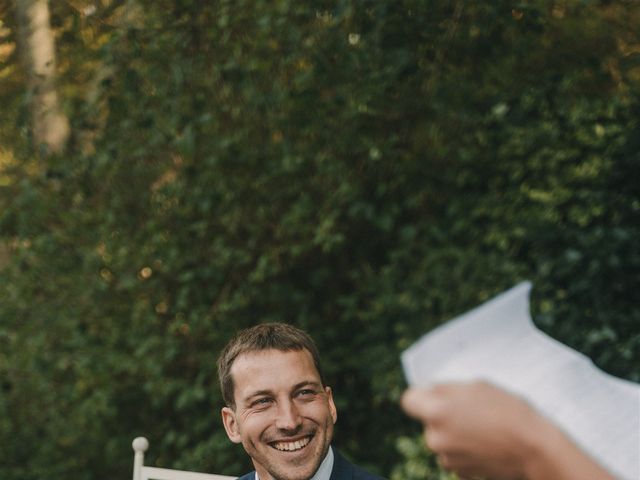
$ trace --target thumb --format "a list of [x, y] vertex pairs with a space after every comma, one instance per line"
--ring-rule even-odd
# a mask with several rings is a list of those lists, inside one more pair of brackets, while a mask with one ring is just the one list
[[423, 389], [410, 388], [403, 393], [400, 402], [402, 408], [408, 415], [414, 418], [425, 421], [429, 410], [429, 405], [432, 399], [431, 391]]

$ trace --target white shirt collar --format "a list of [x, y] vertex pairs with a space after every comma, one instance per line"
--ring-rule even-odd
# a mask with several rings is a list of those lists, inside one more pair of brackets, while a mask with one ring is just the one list
[[[308, 480], [329, 480], [332, 472], [334, 461], [334, 456], [331, 446], [328, 450], [327, 454], [313, 477]], [[257, 471], [255, 474], [255, 480], [260, 480]]]

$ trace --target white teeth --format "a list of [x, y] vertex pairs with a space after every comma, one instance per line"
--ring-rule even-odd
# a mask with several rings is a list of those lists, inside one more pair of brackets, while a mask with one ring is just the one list
[[301, 449], [305, 447], [310, 441], [310, 437], [305, 437], [304, 439], [292, 442], [277, 442], [272, 445], [279, 451], [293, 451]]

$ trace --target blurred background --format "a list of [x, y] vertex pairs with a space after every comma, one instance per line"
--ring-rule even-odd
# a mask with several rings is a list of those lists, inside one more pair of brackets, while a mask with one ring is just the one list
[[237, 475], [250, 469], [244, 450], [228, 441], [219, 418], [221, 402], [214, 364], [221, 347], [238, 329], [266, 321], [286, 321], [308, 330], [318, 343], [339, 411], [336, 444], [354, 461], [393, 480], [450, 479], [423, 450], [418, 426], [403, 415], [396, 404], [405, 386], [398, 354], [429, 329], [527, 278], [534, 282], [532, 309], [538, 327], [589, 356], [605, 371], [635, 381], [640, 381], [640, 165], [640, 2], [617, 0], [550, 0], [473, 2], [429, 0], [215, 0], [0, 0], [0, 478], [7, 480], [91, 480], [131, 478], [134, 436], [149, 437], [148, 464]]

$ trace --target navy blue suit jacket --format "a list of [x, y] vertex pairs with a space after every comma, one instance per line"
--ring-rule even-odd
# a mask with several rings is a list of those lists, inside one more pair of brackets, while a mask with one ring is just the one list
[[[331, 475], [329, 480], [382, 480], [381, 478], [370, 474], [353, 464], [349, 462], [341, 456], [337, 450], [333, 448], [334, 458], [334, 462]], [[239, 478], [238, 480], [255, 480], [255, 472], [251, 472]]]

